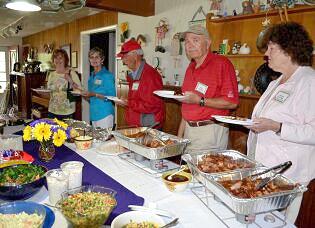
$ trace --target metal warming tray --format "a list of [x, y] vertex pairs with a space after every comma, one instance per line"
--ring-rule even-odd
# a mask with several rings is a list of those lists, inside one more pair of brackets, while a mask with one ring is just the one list
[[[190, 141], [187, 139], [183, 139], [173, 135], [171, 135], [155, 129], [148, 129], [145, 127], [141, 127], [139, 128], [133, 128], [118, 130], [112, 132], [118, 144], [128, 149], [149, 159], [161, 159], [183, 154], [184, 151], [187, 145]], [[146, 130], [150, 131], [150, 134], [156, 134], [157, 137], [161, 139], [166, 138], [173, 140], [175, 143], [171, 145], [167, 145], [160, 147], [154, 148], [148, 147], [140, 143], [141, 139], [127, 137], [126, 135], [134, 134], [136, 133], [145, 131]]]
[[[307, 188], [305, 186], [297, 184], [297, 183], [279, 174], [273, 181], [277, 184], [284, 184], [295, 185], [294, 189], [281, 192], [269, 194], [264, 196], [247, 199], [241, 198], [234, 196], [217, 181], [234, 180], [241, 180], [246, 177], [262, 171], [266, 169], [265, 167], [257, 167], [256, 169], [248, 170], [241, 170], [233, 173], [225, 174], [217, 174], [216, 176], [212, 176], [212, 179], [208, 179], [205, 186], [217, 197], [231, 209], [238, 214], [245, 215], [252, 215], [275, 210], [285, 208], [291, 203], [298, 193], [306, 192]], [[269, 172], [261, 176], [261, 178], [269, 177], [273, 173]]]
[[194, 178], [195, 178], [205, 186], [208, 181], [208, 179], [212, 179], [215, 176], [219, 174], [230, 174], [235, 172], [241, 169], [239, 169], [228, 171], [217, 173], [208, 173], [201, 171], [198, 167], [198, 163], [202, 160], [203, 156], [212, 154], [213, 155], [218, 154], [227, 156], [236, 161], [245, 163], [251, 166], [251, 168], [244, 168], [241, 170], [249, 170], [262, 165], [254, 160], [251, 159], [239, 152], [234, 150], [216, 150], [212, 151], [209, 151], [198, 154], [186, 154], [182, 155], [182, 159], [186, 162], [190, 169]]

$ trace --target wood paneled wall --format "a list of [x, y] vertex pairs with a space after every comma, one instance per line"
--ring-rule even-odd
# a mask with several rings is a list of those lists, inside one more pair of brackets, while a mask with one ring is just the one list
[[[55, 48], [58, 48], [62, 45], [67, 44], [71, 44], [71, 51], [77, 51], [80, 57], [80, 32], [93, 29], [114, 25], [118, 23], [118, 12], [103, 12], [93, 15], [78, 19], [69, 23], [64, 24], [57, 27], [40, 32], [23, 38], [22, 43], [25, 44], [29, 44], [33, 47], [37, 48], [39, 53], [44, 52], [44, 44], [49, 44], [54, 43]], [[78, 61], [81, 59], [78, 56]], [[78, 62], [79, 65], [81, 64]]]

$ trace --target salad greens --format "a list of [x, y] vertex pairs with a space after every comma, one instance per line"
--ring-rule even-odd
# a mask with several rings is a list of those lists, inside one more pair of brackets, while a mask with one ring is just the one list
[[19, 185], [29, 183], [39, 179], [40, 178], [44, 175], [46, 171], [43, 167], [30, 164], [26, 164], [24, 165], [20, 165], [3, 168], [0, 172], [0, 186], [3, 186], [13, 184]]

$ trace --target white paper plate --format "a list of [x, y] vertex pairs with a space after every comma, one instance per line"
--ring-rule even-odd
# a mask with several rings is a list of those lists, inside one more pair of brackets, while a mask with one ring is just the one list
[[155, 94], [161, 97], [168, 98], [178, 99], [182, 99], [186, 97], [183, 95], [174, 95], [174, 91], [162, 90], [157, 90], [153, 92]]
[[96, 149], [97, 153], [104, 155], [108, 155], [113, 156], [119, 155], [119, 154], [128, 152], [128, 150], [126, 148], [119, 146], [115, 140], [111, 140], [97, 146]]
[[69, 91], [74, 95], [78, 95], [76, 96], [82, 95], [82, 92], [80, 91]]
[[[253, 121], [250, 119], [241, 120], [239, 119], [231, 119], [234, 118], [238, 118], [236, 117], [228, 116], [212, 115], [212, 117], [216, 119], [216, 120], [221, 122], [233, 124], [242, 125], [246, 126], [253, 125]], [[244, 119], [243, 117], [242, 119]]]
[[122, 102], [122, 100], [117, 97], [111, 96], [106, 96], [106, 98], [115, 102], [117, 101], [118, 102]]
[[52, 91], [50, 89], [36, 88], [31, 89], [36, 92], [43, 93], [49, 93]]

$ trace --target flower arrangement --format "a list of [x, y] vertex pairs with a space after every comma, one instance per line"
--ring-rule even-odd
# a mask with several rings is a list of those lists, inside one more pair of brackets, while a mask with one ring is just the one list
[[40, 143], [42, 147], [46, 147], [48, 144], [52, 144], [58, 147], [59, 147], [64, 144], [65, 140], [70, 138], [71, 136], [75, 134], [75, 130], [70, 127], [64, 122], [57, 119], [40, 119], [32, 122], [27, 126], [25, 128], [23, 131], [23, 140], [25, 141], [29, 141], [34, 139], [40, 142]]

